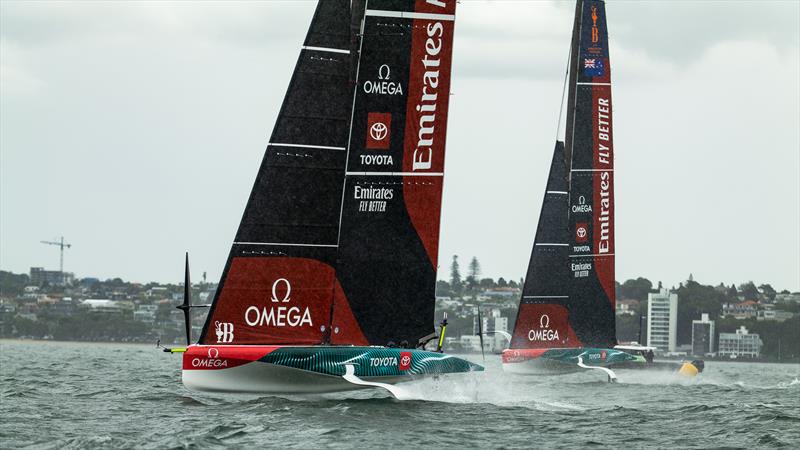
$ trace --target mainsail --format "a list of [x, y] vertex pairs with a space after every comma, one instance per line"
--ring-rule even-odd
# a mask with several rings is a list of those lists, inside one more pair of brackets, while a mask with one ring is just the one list
[[612, 347], [616, 344], [615, 329], [615, 311], [613, 196], [613, 152], [611, 125], [611, 91], [609, 54], [604, 2], [600, 0], [577, 0], [569, 69], [570, 73], [565, 147], [557, 143], [547, 188], [511, 345], [516, 348]]
[[572, 108], [572, 116], [565, 131], [570, 138], [566, 151], [570, 158], [570, 255], [569, 265], [572, 279], [570, 296], [576, 307], [587, 310], [586, 321], [576, 316], [575, 330], [584, 345], [598, 347], [612, 347], [616, 345], [615, 326], [615, 292], [613, 164], [611, 85], [607, 27], [604, 2], [600, 0], [578, 0], [576, 12], [579, 27], [574, 31], [578, 38], [577, 52], [573, 53], [570, 69], [575, 76], [569, 92], [568, 103]]
[[[454, 24], [455, 1], [421, 0], [411, 1], [369, 0], [363, 26], [341, 222], [337, 275], [352, 311], [370, 344], [385, 345], [392, 342], [414, 346], [420, 338], [433, 332], [433, 321], [446, 129], [450, 87], [450, 73]], [[334, 315], [342, 302], [337, 299]]]
[[[434, 296], [438, 243], [455, 0], [389, 0], [349, 1], [320, 0], [249, 200], [200, 340], [200, 344], [323, 344], [382, 345], [407, 342], [412, 346], [433, 330]], [[351, 24], [360, 23], [358, 40], [352, 40]]]
[[324, 0], [318, 4], [241, 221], [200, 340], [200, 344], [317, 344], [323, 341], [328, 331], [332, 293], [336, 290], [335, 267], [341, 198], [349, 123], [352, 105], [350, 6], [348, 0]]

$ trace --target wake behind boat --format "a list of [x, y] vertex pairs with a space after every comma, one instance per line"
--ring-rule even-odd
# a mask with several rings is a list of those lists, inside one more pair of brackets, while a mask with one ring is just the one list
[[[328, 0], [319, 2], [248, 202], [198, 344], [188, 346], [183, 355], [183, 381], [188, 388], [209, 391], [283, 393], [330, 392], [379, 386], [424, 376], [484, 370], [479, 366], [440, 352], [446, 320], [439, 335], [433, 329], [437, 259], [455, 5], [456, 1]], [[436, 353], [423, 350], [427, 343], [439, 337]], [[187, 295], [184, 311], [191, 310]]]

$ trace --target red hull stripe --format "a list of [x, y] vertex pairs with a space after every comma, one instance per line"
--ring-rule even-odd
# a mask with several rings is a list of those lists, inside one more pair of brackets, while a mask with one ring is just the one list
[[279, 346], [190, 346], [183, 355], [183, 370], [219, 370], [243, 365], [260, 359], [279, 348]]

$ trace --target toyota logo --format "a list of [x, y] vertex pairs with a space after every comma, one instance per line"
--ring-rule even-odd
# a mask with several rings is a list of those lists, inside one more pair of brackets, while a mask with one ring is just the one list
[[218, 349], [211, 347], [213, 348], [209, 348], [208, 353], [208, 357], [211, 359], [215, 359], [218, 357], [219, 353]]
[[577, 229], [576, 233], [579, 238], [582, 238], [586, 237], [587, 233], [587, 232], [586, 228], [582, 227], [581, 227]]
[[388, 128], [384, 123], [380, 122], [375, 122], [370, 128], [370, 136], [376, 141], [381, 141], [385, 139], [388, 133]]
[[411, 357], [407, 355], [405, 355], [401, 357], [400, 365], [406, 366], [410, 365], [411, 361]]

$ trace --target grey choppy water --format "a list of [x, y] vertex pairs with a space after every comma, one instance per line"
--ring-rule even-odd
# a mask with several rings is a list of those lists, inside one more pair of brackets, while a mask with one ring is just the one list
[[278, 446], [292, 448], [342, 447], [581, 447], [589, 445], [613, 447], [800, 447], [800, 365], [729, 363], [707, 363], [706, 371], [699, 379], [683, 380], [667, 375], [657, 377], [639, 372], [620, 372], [620, 383], [610, 386], [591, 373], [541, 378], [521, 377], [503, 374], [496, 356], [488, 357], [486, 373], [403, 384], [418, 400], [398, 401], [377, 390], [315, 397], [217, 396], [189, 392], [180, 383], [180, 358], [143, 345], [2, 341], [0, 345], [0, 448], [32, 447], [43, 448], [130, 447], [156, 448]]

